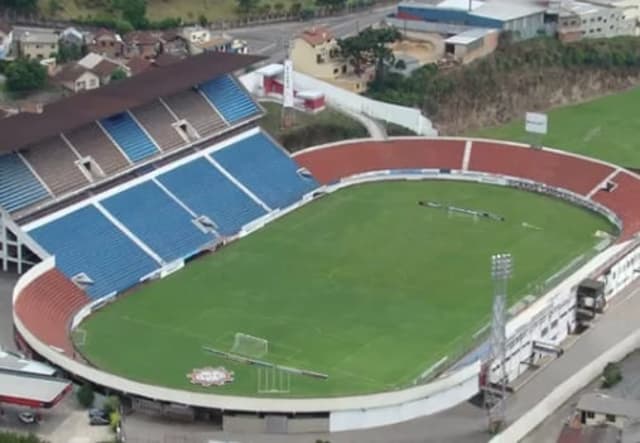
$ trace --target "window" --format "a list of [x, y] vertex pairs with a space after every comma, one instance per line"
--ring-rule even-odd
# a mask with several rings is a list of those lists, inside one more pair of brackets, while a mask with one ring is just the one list
[[595, 417], [595, 413], [591, 411], [587, 411], [586, 414], [587, 418], [593, 418]]
[[615, 423], [616, 419], [616, 416], [611, 414], [606, 414], [606, 421], [611, 423]]
[[542, 329], [541, 333], [541, 337], [545, 337], [546, 336], [548, 332], [548, 328], [546, 327]]

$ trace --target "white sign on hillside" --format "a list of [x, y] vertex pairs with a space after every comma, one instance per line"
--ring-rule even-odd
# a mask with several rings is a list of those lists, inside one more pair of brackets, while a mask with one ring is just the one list
[[540, 113], [526, 112], [525, 127], [526, 132], [538, 134], [547, 134], [548, 126], [548, 118], [546, 114]]

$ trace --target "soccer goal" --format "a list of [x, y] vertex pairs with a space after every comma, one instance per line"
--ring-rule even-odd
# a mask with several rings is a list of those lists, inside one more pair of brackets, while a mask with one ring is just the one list
[[257, 367], [257, 383], [258, 381], [257, 392], [260, 394], [286, 394], [291, 392], [291, 372], [283, 370], [275, 365], [270, 367]]
[[71, 335], [72, 341], [76, 346], [80, 347], [84, 346], [86, 342], [86, 338], [87, 334], [85, 330], [79, 327], [77, 327], [72, 331]]
[[242, 333], [236, 333], [235, 336], [233, 345], [230, 351], [232, 353], [257, 359], [261, 358], [268, 353], [268, 340]]

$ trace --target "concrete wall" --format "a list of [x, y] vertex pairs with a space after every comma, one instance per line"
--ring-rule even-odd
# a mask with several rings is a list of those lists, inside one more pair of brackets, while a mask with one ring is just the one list
[[[269, 417], [260, 417], [249, 415], [238, 415], [224, 414], [222, 426], [225, 432], [258, 434], [265, 433], [274, 433], [274, 431], [269, 429]], [[293, 417], [283, 418], [284, 425], [287, 429], [282, 433], [321, 433], [329, 431], [329, 417], [322, 418], [294, 416]]]

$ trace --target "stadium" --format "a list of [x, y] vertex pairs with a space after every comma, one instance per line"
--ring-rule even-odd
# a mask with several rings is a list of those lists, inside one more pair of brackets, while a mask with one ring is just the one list
[[506, 251], [514, 256], [515, 270], [509, 285], [509, 305], [507, 374], [512, 381], [558, 350], [565, 337], [583, 328], [633, 279], [640, 214], [632, 203], [640, 188], [640, 177], [616, 165], [552, 149], [482, 139], [409, 137], [348, 141], [313, 147], [291, 155], [256, 124], [264, 111], [234, 74], [258, 61], [255, 57], [206, 53], [46, 106], [40, 114], [21, 114], [0, 121], [3, 138], [0, 148], [0, 258], [4, 271], [23, 273], [13, 293], [15, 336], [22, 350], [52, 363], [71, 378], [124, 394], [129, 406], [221, 422], [224, 430], [257, 429], [269, 432], [339, 431], [381, 426], [439, 412], [468, 399], [496, 381], [499, 368], [492, 362], [487, 340], [492, 298], [490, 255]]

